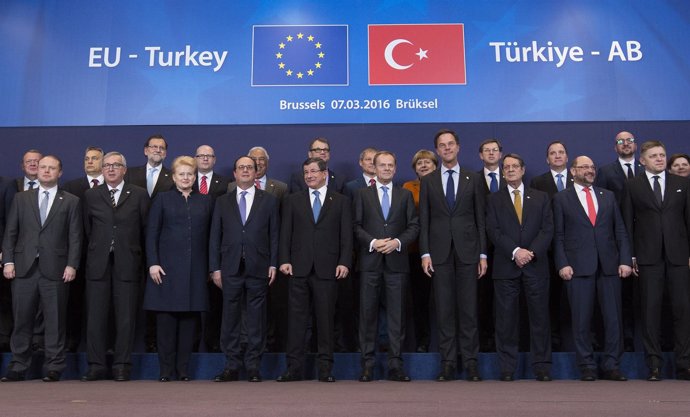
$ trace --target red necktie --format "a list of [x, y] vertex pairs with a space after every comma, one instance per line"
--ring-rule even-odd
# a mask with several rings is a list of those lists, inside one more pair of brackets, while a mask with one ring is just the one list
[[369, 181], [369, 186], [373, 186], [371, 187], [375, 186], [376, 182], [377, 181], [373, 178], [372, 177]]
[[99, 180], [94, 178], [94, 179], [91, 180], [92, 184], [93, 184], [92, 187], [93, 188], [97, 187], [99, 184]]
[[259, 180], [257, 179], [255, 179], [255, 187], [260, 190], [261, 188], [261, 184]]
[[596, 210], [594, 204], [593, 198], [591, 194], [590, 189], [589, 187], [584, 187], [584, 192], [586, 193], [586, 197], [588, 216], [593, 226], [595, 225], [596, 221]]
[[208, 194], [208, 188], [206, 176], [202, 176], [201, 178], [200, 191], [201, 194]]

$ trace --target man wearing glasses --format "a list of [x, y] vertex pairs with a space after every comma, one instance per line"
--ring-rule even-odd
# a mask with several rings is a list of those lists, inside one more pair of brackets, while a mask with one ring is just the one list
[[127, 170], [124, 180], [126, 182], [146, 189], [152, 200], [158, 192], [167, 191], [173, 188], [172, 174], [169, 169], [162, 165], [167, 155], [167, 143], [162, 135], [157, 134], [149, 137], [146, 142], [144, 148], [144, 153], [147, 159], [147, 165], [136, 167]]
[[193, 185], [193, 191], [211, 195], [214, 199], [224, 194], [228, 191], [229, 180], [221, 176], [213, 170], [216, 163], [216, 156], [213, 148], [208, 145], [202, 145], [197, 148], [195, 157], [197, 164], [197, 180]]
[[582, 381], [595, 381], [598, 377], [591, 339], [591, 323], [596, 301], [598, 298], [605, 334], [605, 343], [600, 365], [602, 379], [617, 381], [628, 380], [619, 370], [623, 349], [621, 299], [621, 280], [630, 276], [632, 260], [629, 237], [614, 194], [610, 191], [593, 186], [596, 174], [596, 169], [591, 159], [581, 155], [574, 160], [570, 171], [574, 179], [574, 185], [553, 196], [554, 226], [555, 231], [554, 246], [554, 256], [556, 267], [566, 289], [571, 309], [573, 339], [575, 344], [576, 360], [580, 370]]
[[[327, 138], [323, 137], [316, 137], [310, 144], [308, 154], [308, 158], [319, 158], [328, 164], [331, 154], [330, 146]], [[340, 193], [342, 192], [345, 182], [343, 177], [337, 175], [328, 168], [327, 173], [326, 184], [328, 189]], [[306, 188], [302, 172], [300, 171], [292, 174], [290, 181], [290, 193], [294, 193], [298, 191], [305, 190]]]

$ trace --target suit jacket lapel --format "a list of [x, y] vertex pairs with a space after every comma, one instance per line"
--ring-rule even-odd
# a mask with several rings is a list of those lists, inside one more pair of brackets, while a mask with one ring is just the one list
[[576, 211], [585, 219], [591, 224], [588, 214], [580, 201], [576, 191], [575, 187], [571, 187], [568, 189], [564, 190], [564, 192], [567, 192], [570, 200], [570, 205], [576, 207]]
[[[42, 227], [45, 228], [49, 223], [56, 215], [55, 213], [59, 210], [63, 202], [64, 191], [58, 190], [46, 219]], [[40, 220], [40, 213], [39, 218]]]
[[[131, 194], [131, 187], [127, 184], [125, 184], [120, 192], [120, 194], [117, 202], [116, 207], [120, 207], [128, 198]], [[109, 194], [109, 190], [108, 193], [108, 199], [110, 199]], [[106, 189], [107, 191], [107, 186]]]
[[38, 200], [38, 188], [35, 188], [32, 190], [26, 192], [30, 192], [32, 194], [33, 204], [31, 204], [35, 217], [36, 220], [39, 225], [41, 225], [40, 216], [40, 203]]
[[[395, 192], [392, 193], [390, 200], [390, 205], [389, 209], [388, 218], [384, 218], [384, 220], [392, 219], [397, 210], [399, 210], [402, 203], [401, 189], [393, 186], [392, 181], [389, 185], [391, 191], [395, 188]], [[378, 192], [376, 195], [378, 201]], [[383, 215], [382, 211], [381, 212]]]
[[254, 216], [253, 215], [255, 211], [259, 210], [260, 207], [263, 201], [263, 192], [260, 190], [255, 190], [254, 198], [252, 204], [251, 208], [247, 216], [247, 218], [245, 224], [250, 222], [251, 220]]
[[[520, 224], [515, 208], [512, 197], [510, 196], [510, 192], [506, 186], [504, 189], [499, 189], [498, 193], [500, 193], [503, 203], [511, 214], [511, 218], [513, 218], [516, 224]], [[526, 195], [523, 195], [523, 215], [522, 224], [526, 223], [525, 222], [526, 205], [527, 197]]]

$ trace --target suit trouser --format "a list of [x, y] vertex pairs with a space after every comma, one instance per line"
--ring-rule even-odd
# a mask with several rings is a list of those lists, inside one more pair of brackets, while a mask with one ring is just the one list
[[410, 254], [409, 261], [411, 269], [410, 280], [410, 286], [412, 294], [412, 305], [414, 324], [414, 333], [417, 347], [424, 346], [428, 347], [430, 343], [430, 308], [431, 288], [432, 280], [422, 272], [419, 253]]
[[360, 303], [359, 326], [359, 337], [362, 355], [362, 367], [371, 367], [375, 366], [375, 351], [378, 327], [381, 295], [385, 296], [389, 345], [388, 354], [388, 369], [397, 369], [402, 367], [401, 347], [405, 337], [405, 328], [404, 317], [408, 275], [404, 273], [388, 271], [361, 271], [360, 276]]
[[70, 286], [61, 279], [50, 279], [41, 274], [37, 259], [25, 277], [12, 279], [12, 295], [14, 326], [11, 341], [13, 356], [9, 366], [10, 371], [23, 372], [30, 368], [33, 352], [31, 348], [37, 309], [41, 308], [44, 313], [45, 340], [45, 354], [44, 367], [46, 371], [53, 371], [62, 372], [65, 367], [65, 337], [66, 309]]
[[337, 281], [331, 278], [321, 279], [313, 271], [307, 277], [289, 277], [289, 301], [287, 353], [288, 369], [292, 372], [299, 373], [303, 371], [305, 359], [305, 342], [310, 310], [312, 303], [316, 322], [318, 353], [317, 358], [320, 372], [330, 372], [333, 364], [334, 336], [334, 323], [335, 305], [337, 294]]
[[502, 372], [515, 372], [518, 364], [518, 352], [520, 328], [520, 292], [524, 290], [529, 320], [530, 340], [530, 349], [534, 371], [540, 371], [549, 372], [551, 365], [551, 330], [549, 322], [549, 307], [548, 303], [549, 291], [549, 277], [529, 277], [524, 274], [517, 278], [505, 279], [494, 278], [493, 282], [495, 291], [494, 303], [496, 318], [495, 333], [497, 349], [497, 354]]
[[160, 377], [169, 377], [176, 373], [178, 377], [189, 376], [189, 364], [191, 355], [196, 338], [196, 330], [199, 317], [199, 312], [162, 312], [156, 311], [157, 330], [157, 346], [160, 370]]
[[479, 347], [478, 332], [477, 291], [477, 264], [461, 264], [453, 247], [446, 263], [432, 264], [435, 270], [432, 280], [434, 295], [436, 302], [437, 325], [439, 334], [439, 349], [442, 367], [448, 366], [457, 367], [458, 352], [462, 355], [462, 363], [465, 368], [476, 364]]
[[[240, 275], [222, 277], [223, 303], [223, 312], [221, 330], [221, 348], [227, 357], [226, 369], [238, 370], [244, 362], [246, 370], [259, 370], [261, 365], [261, 356], [265, 348], [267, 329], [266, 313], [267, 309], [266, 303], [268, 288], [268, 279], [264, 277], [254, 277], [244, 273], [244, 267], [240, 266]], [[246, 326], [246, 351], [243, 359], [241, 344], [242, 340], [242, 317], [241, 312], [246, 303], [246, 311], [245, 320]]]
[[106, 367], [106, 351], [108, 343], [109, 315], [111, 304], [114, 311], [115, 335], [113, 363], [113, 369], [129, 369], [131, 365], [131, 354], [133, 346], [136, 316], [139, 305], [139, 293], [141, 284], [138, 279], [140, 274], [137, 274], [134, 281], [124, 281], [114, 262], [114, 256], [111, 252], [105, 273], [101, 279], [95, 280], [91, 277], [87, 278], [86, 291], [86, 296], [88, 317], [87, 322], [87, 350], [89, 366], [93, 371], [104, 371]]
[[679, 368], [686, 369], [690, 368], [690, 283], [690, 272], [687, 265], [674, 265], [664, 261], [651, 265], [639, 265], [643, 336], [647, 365], [651, 368], [659, 368], [663, 365], [662, 350], [660, 344], [660, 334], [661, 316], [664, 288], [668, 291], [673, 319], [675, 366]]
[[621, 279], [616, 275], [603, 275], [599, 268], [594, 276], [575, 276], [570, 280], [564, 282], [568, 295], [572, 320], [573, 336], [576, 353], [576, 362], [581, 369], [585, 368], [596, 369], [591, 338], [591, 327], [595, 304], [595, 299], [598, 299], [604, 327], [605, 337], [603, 357], [601, 367], [605, 371], [618, 369], [623, 350], [622, 307], [621, 292]]

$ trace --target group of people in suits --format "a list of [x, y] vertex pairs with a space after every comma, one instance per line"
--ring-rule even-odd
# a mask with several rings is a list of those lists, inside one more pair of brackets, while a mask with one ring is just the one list
[[[169, 145], [161, 135], [150, 136], [143, 147], [147, 165], [129, 168], [123, 154], [88, 147], [84, 159], [85, 176], [57, 188], [62, 169], [60, 159], [30, 149], [23, 157], [24, 179], [10, 186], [3, 180], [3, 274], [12, 289], [12, 360], [2, 382], [23, 380], [30, 365], [37, 334], [43, 334], [45, 382], [59, 381], [72, 338], [79, 338], [79, 313], [86, 312], [86, 345], [89, 367], [82, 381], [131, 379], [131, 353], [140, 305], [150, 313], [148, 332], [159, 355], [160, 381], [190, 380], [189, 358], [202, 332], [208, 346], [224, 352], [227, 361], [214, 382], [238, 381], [243, 368], [249, 382], [261, 382], [261, 357], [271, 336], [286, 328], [287, 368], [276, 381], [289, 382], [305, 379], [305, 355], [312, 331], [316, 334], [318, 381], [333, 382], [333, 354], [344, 340], [344, 327], [354, 322], [356, 346], [361, 353], [361, 382], [375, 380], [375, 354], [381, 332], [388, 337], [388, 380], [410, 382], [402, 360], [408, 292], [412, 287], [417, 352], [429, 350], [429, 297], [433, 294], [441, 365], [437, 381], [454, 381], [461, 371], [467, 381], [482, 381], [477, 360], [480, 348], [481, 312], [488, 310], [503, 381], [512, 381], [518, 364], [522, 314], [526, 311], [534, 377], [540, 381], [551, 381], [551, 351], [561, 342], [561, 310], [568, 309], [577, 362], [583, 382], [601, 378], [624, 382], [619, 363], [633, 325], [626, 322], [626, 309], [639, 310], [650, 381], [661, 380], [660, 322], [664, 294], [668, 292], [673, 320], [676, 378], [690, 380], [690, 206], [689, 157], [677, 153], [667, 165], [665, 147], [658, 140], [642, 143], [639, 162], [635, 161], [637, 146], [633, 135], [622, 131], [615, 136], [616, 161], [598, 169], [588, 156], [577, 156], [568, 168], [567, 146], [558, 140], [548, 145], [546, 155], [549, 171], [524, 184], [525, 162], [517, 153], [502, 154], [501, 142], [490, 138], [479, 146], [483, 169], [474, 173], [459, 166], [460, 140], [453, 130], [440, 130], [434, 137], [435, 152], [420, 149], [411, 162], [418, 179], [396, 185], [397, 158], [392, 152], [366, 148], [360, 156], [361, 177], [347, 183], [329, 169], [330, 145], [325, 137], [311, 141], [301, 172], [292, 175], [289, 185], [267, 177], [268, 152], [257, 146], [233, 163], [233, 182], [213, 172], [216, 156], [209, 145], [199, 146], [194, 157], [177, 157], [169, 170], [163, 165]], [[605, 334], [601, 364], [595, 363], [591, 322], [598, 304]], [[287, 314], [278, 314], [270, 300], [282, 280], [287, 300]], [[106, 351], [113, 347], [112, 367], [106, 364]], [[348, 305], [347, 292], [357, 300]]]

